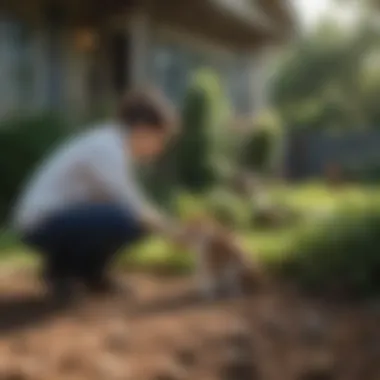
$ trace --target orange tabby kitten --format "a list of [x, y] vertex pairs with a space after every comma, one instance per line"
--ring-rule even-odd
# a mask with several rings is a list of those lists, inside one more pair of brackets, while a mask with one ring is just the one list
[[188, 238], [197, 255], [197, 260], [196, 273], [198, 277], [198, 283], [201, 288], [201, 293], [206, 297], [210, 299], [215, 298], [221, 294], [226, 294], [232, 296], [238, 296], [253, 291], [258, 284], [261, 277], [258, 266], [250, 260], [238, 242], [236, 236], [228, 229], [211, 220], [201, 219], [193, 219], [188, 226]]

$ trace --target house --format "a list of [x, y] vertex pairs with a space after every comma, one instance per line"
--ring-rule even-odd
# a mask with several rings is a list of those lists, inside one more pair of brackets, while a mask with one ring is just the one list
[[264, 58], [266, 48], [280, 43], [293, 34], [293, 14], [287, 0], [107, 0], [3, 0], [0, 15], [0, 118], [16, 113], [47, 109], [70, 110], [70, 115], [83, 114], [114, 104], [119, 95], [130, 86], [151, 82], [158, 84], [175, 102], [181, 102], [189, 79], [196, 68], [208, 65], [220, 73], [234, 106], [241, 113], [249, 113], [263, 104], [263, 73], [261, 69], [267, 64]]

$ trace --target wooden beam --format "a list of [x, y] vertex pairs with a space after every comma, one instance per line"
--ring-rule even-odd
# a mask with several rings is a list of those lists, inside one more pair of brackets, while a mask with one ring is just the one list
[[167, 0], [150, 9], [153, 19], [156, 23], [173, 27], [185, 32], [191, 32], [191, 33], [229, 47], [236, 49], [248, 49], [256, 47], [264, 37], [259, 28], [257, 30], [253, 27], [249, 27], [244, 23], [239, 22], [236, 18], [230, 17], [227, 12], [220, 11], [216, 11], [214, 5], [206, 1], [194, 1], [185, 5], [175, 0]]

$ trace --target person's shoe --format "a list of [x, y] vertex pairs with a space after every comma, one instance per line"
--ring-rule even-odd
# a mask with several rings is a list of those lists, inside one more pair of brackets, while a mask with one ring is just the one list
[[53, 303], [59, 306], [64, 306], [68, 304], [73, 300], [74, 295], [73, 282], [69, 279], [56, 279], [50, 282], [48, 290], [49, 295]]
[[85, 284], [88, 290], [92, 293], [96, 294], [113, 293], [118, 290], [118, 284], [113, 280], [107, 277], [100, 277], [102, 278], [91, 279], [87, 279], [85, 280]]
[[89, 279], [85, 280], [85, 285], [90, 293], [97, 295], [110, 294], [131, 294], [131, 288], [127, 285], [116, 280], [112, 279], [108, 277], [101, 277], [103, 278], [93, 279], [89, 280]]

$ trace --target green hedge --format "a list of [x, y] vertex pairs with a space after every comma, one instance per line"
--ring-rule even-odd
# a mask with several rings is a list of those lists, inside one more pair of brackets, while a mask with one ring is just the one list
[[369, 161], [348, 165], [343, 165], [344, 176], [349, 179], [357, 182], [370, 184], [373, 183], [380, 183], [380, 165], [379, 160], [375, 159]]
[[183, 130], [177, 148], [178, 150], [176, 156], [178, 160], [177, 165], [177, 173], [179, 184], [187, 190], [197, 192], [202, 191], [209, 187], [213, 180], [212, 155], [212, 132], [211, 128], [212, 118], [212, 101], [207, 87], [200, 84], [193, 84], [189, 89], [186, 96], [182, 115], [183, 125]]
[[315, 291], [344, 292], [350, 295], [365, 295], [380, 292], [380, 202], [374, 201], [369, 203], [364, 207], [342, 207], [332, 216], [313, 224], [302, 232], [294, 244], [293, 253], [282, 262], [280, 268], [285, 274], [289, 275], [307, 289]]
[[247, 168], [263, 174], [269, 174], [275, 170], [279, 162], [282, 149], [282, 131], [280, 119], [278, 117], [273, 111], [267, 110], [260, 115], [253, 123], [252, 127], [253, 131], [246, 139], [241, 156], [241, 162], [243, 166]]
[[0, 176], [1, 180], [0, 197], [0, 218], [3, 220], [8, 216], [10, 209], [15, 199], [18, 195], [25, 181], [41, 160], [50, 150], [66, 136], [67, 130], [66, 123], [59, 116], [47, 114], [40, 115], [27, 118], [19, 118], [6, 121], [0, 124]]

